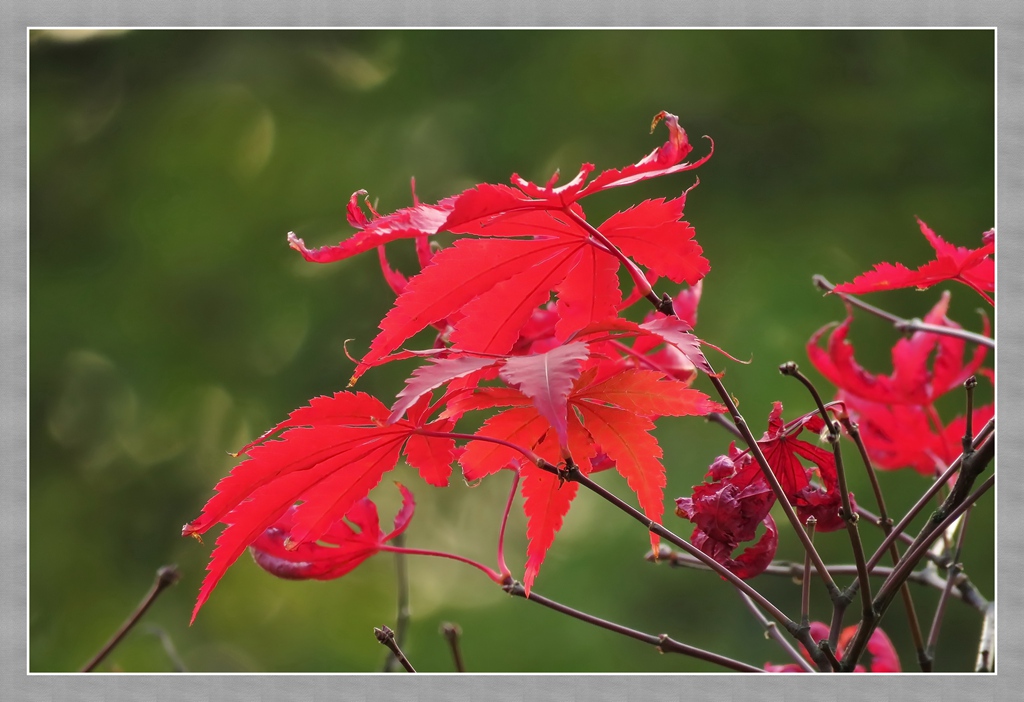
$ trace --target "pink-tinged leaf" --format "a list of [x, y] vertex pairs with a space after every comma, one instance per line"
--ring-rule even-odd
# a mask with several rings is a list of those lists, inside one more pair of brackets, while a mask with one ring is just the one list
[[395, 305], [380, 324], [381, 332], [373, 341], [369, 351], [357, 367], [353, 379], [357, 378], [370, 367], [377, 364], [406, 340], [429, 325], [453, 314], [481, 295], [492, 290], [499, 282], [506, 280], [550, 258], [562, 245], [557, 242], [542, 242], [511, 240], [457, 240], [453, 246], [443, 250], [434, 256], [431, 265], [409, 281], [404, 293], [397, 299]]
[[647, 200], [634, 207], [614, 215], [604, 222], [599, 228], [602, 233], [632, 259], [658, 274], [679, 283], [684, 281], [693, 286], [710, 271], [710, 263], [701, 255], [703, 250], [694, 239], [695, 231], [689, 224], [681, 221], [684, 197], [665, 202], [663, 199]]
[[622, 297], [617, 273], [620, 264], [617, 259], [593, 246], [585, 246], [579, 253], [568, 274], [556, 289], [558, 296], [557, 312], [558, 320], [555, 329], [556, 337], [560, 340], [565, 340], [574, 332], [591, 324], [616, 315]]
[[[647, 418], [625, 410], [581, 401], [573, 404], [582, 413], [583, 425], [603, 451], [615, 464], [616, 469], [626, 480], [629, 487], [637, 494], [640, 505], [646, 516], [659, 524], [664, 510], [663, 491], [666, 484], [665, 470], [660, 461], [662, 451], [655, 438], [649, 433], [654, 427], [653, 422]], [[652, 532], [651, 537], [652, 548], [657, 552], [659, 538]]]
[[686, 356], [695, 367], [708, 374], [712, 372], [710, 365], [700, 348], [700, 339], [691, 333], [689, 325], [681, 319], [666, 316], [641, 324], [641, 328], [660, 337], [673, 346]]
[[546, 554], [563, 523], [564, 518], [578, 489], [578, 483], [560, 481], [558, 477], [529, 464], [523, 467], [521, 490], [525, 499], [524, 510], [528, 520], [527, 535], [529, 541], [524, 579], [524, 587], [528, 595]]
[[406, 386], [397, 396], [398, 400], [393, 407], [386, 423], [391, 424], [397, 421], [422, 397], [442, 385], [454, 379], [459, 378], [496, 363], [496, 359], [467, 356], [460, 356], [436, 360], [413, 371], [412, 376], [406, 380]]
[[684, 383], [663, 379], [662, 374], [656, 371], [629, 369], [616, 374], [596, 384], [587, 387], [585, 391], [587, 398], [609, 403], [626, 410], [651, 417], [668, 416], [705, 415], [709, 413], [726, 411], [725, 407], [713, 401], [704, 393], [686, 387]]
[[[533, 310], [550, 299], [550, 291], [567, 276], [569, 266], [577, 251], [573, 248], [562, 245], [547, 259], [534, 261], [531, 266], [507, 280], [495, 284], [492, 289], [482, 294], [463, 308], [464, 317], [454, 325], [451, 341], [456, 347], [468, 351], [501, 354], [510, 351], [520, 336], [520, 331], [532, 315]], [[576, 248], [587, 246], [581, 242]]]
[[567, 411], [567, 398], [580, 373], [582, 364], [590, 356], [586, 344], [576, 342], [557, 347], [546, 353], [529, 356], [507, 358], [499, 373], [500, 377], [509, 384], [514, 386], [525, 395], [531, 398], [537, 410], [555, 430], [560, 446], [566, 449], [568, 442]]
[[[533, 447], [549, 428], [549, 423], [531, 406], [507, 410], [486, 420], [476, 435], [497, 438], [528, 449]], [[487, 441], [471, 441], [459, 459], [466, 481], [475, 481], [511, 465], [525, 462], [523, 455], [514, 449]]]

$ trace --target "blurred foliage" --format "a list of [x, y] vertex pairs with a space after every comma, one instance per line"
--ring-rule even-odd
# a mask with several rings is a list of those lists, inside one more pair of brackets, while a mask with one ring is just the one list
[[[845, 314], [839, 300], [822, 298], [809, 281], [815, 272], [842, 282], [882, 260], [921, 264], [931, 256], [913, 218], [917, 214], [949, 241], [972, 247], [994, 222], [994, 31], [423, 31], [156, 31], [32, 34], [30, 57], [30, 670], [65, 671], [81, 667], [143, 595], [160, 564], [177, 562], [186, 577], [147, 614], [192, 671], [374, 671], [385, 659], [371, 628], [395, 621], [395, 583], [392, 557], [379, 556], [336, 583], [296, 583], [273, 579], [244, 558], [233, 567], [191, 629], [187, 618], [211, 548], [178, 536], [234, 461], [229, 454], [313, 396], [343, 389], [351, 370], [342, 343], [362, 353], [393, 300], [371, 255], [324, 267], [306, 263], [284, 242], [290, 229], [317, 246], [349, 236], [343, 209], [349, 193], [365, 187], [381, 212], [410, 204], [410, 176], [421, 200], [434, 201], [478, 182], [506, 182], [512, 171], [537, 181], [592, 161], [599, 169], [632, 163], [664, 140], [664, 129], [648, 135], [650, 118], [661, 109], [677, 113], [702, 155], [713, 137], [716, 150], [686, 204], [710, 263], [698, 333], [752, 365], [715, 360], [755, 432], [762, 432], [772, 400], [783, 400], [789, 418], [812, 408], [798, 384], [777, 374], [778, 363], [804, 359], [809, 334]], [[785, 658], [717, 576], [644, 563], [647, 534], [604, 503], [580, 493], [538, 579], [537, 592], [615, 621], [760, 664]], [[460, 623], [465, 662], [471, 671], [687, 671], [707, 668], [509, 597], [462, 564], [414, 558], [410, 562], [413, 617], [405, 652], [421, 671], [453, 670], [439, 627], [446, 620]], [[408, 545], [456, 551], [490, 563], [507, 479], [434, 491], [401, 466], [395, 476], [413, 488], [420, 503]], [[666, 500], [689, 492], [730, 437], [695, 419], [665, 420], [659, 430], [670, 474]], [[955, 601], [949, 607], [937, 668], [968, 669], [981, 622], [978, 614]], [[994, 592], [993, 505], [989, 499], [974, 514], [964, 566], [984, 595]], [[106, 670], [167, 671], [174, 667], [158, 635], [143, 625], [103, 664]], [[693, 183], [692, 173], [603, 194], [586, 203], [595, 221], [648, 197], [673, 197]], [[860, 316], [851, 335], [864, 365], [888, 373], [893, 330]], [[892, 511], [908, 508], [926, 484], [914, 473], [882, 475]], [[923, 315], [940, 293], [881, 293], [871, 300], [907, 317]], [[359, 388], [388, 400], [410, 368], [399, 365], [370, 372]], [[798, 587], [762, 576], [754, 583], [796, 617]], [[908, 670], [915, 665], [899, 604], [884, 622]], [[975, 294], [954, 286], [953, 318], [980, 330]], [[846, 537], [832, 533], [817, 539], [828, 559], [849, 563]], [[511, 565], [522, 564], [524, 520], [519, 513], [510, 524]], [[915, 588], [920, 615], [929, 623], [937, 593]], [[386, 521], [398, 502], [387, 479], [378, 491]], [[393, 261], [413, 273], [411, 245], [392, 245]], [[860, 470], [851, 485], [866, 506], [874, 505]], [[778, 556], [801, 557], [789, 534]], [[959, 396], [942, 407], [948, 419], [962, 409]], [[601, 480], [624, 495], [625, 485], [610, 474]], [[815, 618], [828, 619], [826, 603], [816, 600]], [[864, 526], [869, 547], [880, 539]]]

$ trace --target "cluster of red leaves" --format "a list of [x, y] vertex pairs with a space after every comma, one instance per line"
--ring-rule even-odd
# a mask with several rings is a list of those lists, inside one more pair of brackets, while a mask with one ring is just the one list
[[[710, 467], [706, 477], [708, 481], [694, 487], [693, 496], [676, 498], [676, 514], [696, 524], [691, 542], [740, 578], [750, 578], [764, 571], [774, 557], [777, 545], [777, 530], [769, 512], [777, 498], [758, 464], [748, 451], [739, 451], [733, 443], [727, 455], [720, 456]], [[819, 415], [806, 416], [786, 425], [782, 418], [782, 403], [775, 402], [769, 418], [768, 430], [758, 444], [788, 499], [802, 520], [816, 519], [818, 531], [833, 531], [844, 527], [839, 512], [841, 504], [834, 454], [830, 451], [796, 437], [805, 429], [815, 434], [824, 428], [824, 422]], [[754, 545], [747, 547], [736, 559], [731, 556], [741, 543], [753, 540], [760, 525], [764, 525], [764, 532]], [[808, 461], [813, 467], [807, 468], [802, 461]], [[816, 477], [820, 485], [811, 482]]]
[[[969, 356], [963, 338], [919, 330], [910, 337], [897, 341], [892, 350], [893, 372], [887, 376], [869, 372], [857, 363], [848, 335], [852, 321], [852, 315], [839, 325], [827, 325], [813, 335], [807, 345], [808, 356], [818, 371], [839, 388], [837, 399], [843, 402], [852, 420], [858, 423], [865, 446], [875, 465], [884, 469], [911, 467], [927, 477], [943, 471], [960, 453], [967, 419], [958, 417], [948, 424], [944, 423], [934, 406], [936, 400], [951, 390], [961, 387], [967, 378], [980, 373], [993, 380], [991, 370], [982, 367], [987, 351], [987, 346], [978, 345]], [[951, 293], [945, 291], [923, 321], [929, 324], [958, 331], [962, 327], [947, 317]], [[994, 415], [994, 404], [973, 409], [972, 424], [975, 431]], [[983, 335], [991, 333], [987, 316], [983, 323]], [[824, 349], [819, 340], [831, 329]]]
[[[891, 641], [881, 628], [876, 628], [868, 640], [867, 651], [872, 658], [868, 669], [858, 663], [853, 672], [891, 673], [902, 672], [897, 652]], [[856, 634], [858, 625], [852, 625], [841, 630], [837, 646], [836, 657], [841, 659], [846, 647]], [[766, 671], [779, 673], [806, 672], [802, 666], [795, 664], [787, 664], [777, 665], [768, 662], [765, 666]], [[810, 633], [812, 640], [819, 641], [828, 639], [829, 627], [821, 622], [811, 622]], [[813, 662], [808, 652], [803, 648], [802, 653], [809, 663]]]
[[[711, 156], [684, 163], [692, 148], [675, 116], [660, 112], [651, 127], [664, 120], [670, 139], [632, 166], [604, 171], [588, 182], [594, 167], [586, 163], [568, 184], [555, 188], [557, 175], [542, 187], [513, 175], [513, 187], [485, 183], [432, 205], [418, 203], [389, 215], [363, 214], [355, 192], [348, 205], [348, 221], [360, 232], [338, 245], [312, 250], [292, 234], [290, 244], [312, 262], [336, 261], [377, 248], [385, 279], [399, 297], [354, 373], [352, 382], [371, 367], [396, 358], [423, 357], [427, 362], [414, 372], [391, 408], [362, 393], [343, 392], [315, 399], [241, 451], [249, 456], [222, 479], [198, 518], [184, 527], [183, 534], [198, 536], [219, 523], [227, 525], [219, 537], [192, 618], [230, 565], [250, 546], [259, 564], [284, 577], [331, 578], [350, 571], [406, 526], [413, 507], [409, 496], [391, 535], [381, 534], [369, 493], [402, 457], [431, 485], [446, 486], [456, 459], [466, 480], [476, 480], [506, 468], [520, 471], [528, 538], [525, 586], [529, 589], [576, 493], [576, 486], [539, 467], [573, 462], [584, 474], [614, 466], [634, 492], [648, 518], [661, 522], [665, 481], [660, 449], [651, 432], [658, 417], [705, 414], [725, 409], [689, 386], [698, 370], [710, 371], [691, 326], [708, 264], [682, 216], [686, 193], [672, 200], [647, 200], [594, 226], [588, 223], [579, 200], [600, 191], [695, 168]], [[618, 317], [622, 309], [642, 297], [651, 297], [651, 284], [660, 277], [691, 285], [675, 299], [676, 316], [652, 313], [641, 325]], [[386, 242], [413, 238], [422, 270], [410, 279], [390, 268], [382, 249]], [[467, 411], [500, 409], [472, 437], [453, 433], [456, 423]], [[406, 341], [431, 325], [439, 332], [432, 351], [400, 350]], [[460, 235], [450, 247], [433, 252], [429, 237], [442, 232]], [[619, 286], [619, 267], [623, 267], [636, 288], [625, 300]]]

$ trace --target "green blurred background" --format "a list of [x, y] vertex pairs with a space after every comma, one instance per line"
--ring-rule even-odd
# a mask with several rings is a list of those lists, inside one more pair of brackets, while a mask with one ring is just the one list
[[[763, 431], [772, 400], [783, 400], [789, 418], [812, 408], [805, 392], [775, 371], [787, 359], [807, 364], [803, 346], [814, 330], [844, 315], [838, 300], [822, 298], [809, 281], [818, 272], [839, 283], [883, 260], [919, 265], [932, 253], [913, 221], [917, 214], [949, 241], [973, 247], [994, 223], [994, 31], [380, 31], [139, 31], [123, 33], [36, 32], [30, 45], [30, 671], [78, 670], [133, 608], [162, 564], [178, 563], [184, 575], [103, 665], [103, 670], [170, 671], [169, 642], [190, 671], [376, 671], [385, 655], [371, 628], [395, 622], [394, 557], [383, 553], [338, 582], [277, 581], [244, 557], [231, 569], [191, 628], [187, 621], [211, 549], [179, 535], [235, 461], [228, 455], [314, 396], [343, 389], [352, 368], [341, 347], [348, 338], [361, 353], [393, 300], [372, 255], [326, 266], [306, 263], [285, 244], [290, 229], [317, 246], [347, 237], [343, 208], [350, 193], [364, 187], [383, 213], [409, 204], [412, 175], [420, 198], [431, 202], [479, 182], [506, 182], [512, 171], [542, 182], [557, 168], [568, 179], [585, 160], [601, 169], [631, 164], [666, 139], [664, 127], [649, 136], [650, 118], [661, 109], [678, 114], [701, 155], [712, 135], [717, 150], [687, 200], [687, 214], [710, 261], [697, 332], [752, 365], [714, 360], [756, 434]], [[644, 563], [648, 534], [596, 498], [580, 493], [547, 559], [536, 591], [591, 613], [752, 662], [786, 662], [731, 590], [714, 576]], [[410, 559], [412, 620], [405, 651], [421, 671], [453, 670], [439, 625], [458, 622], [467, 666], [473, 671], [682, 671], [711, 669], [509, 597], [476, 572], [456, 562]], [[419, 503], [407, 544], [449, 550], [491, 563], [507, 478], [432, 490], [403, 465], [393, 475], [414, 489]], [[665, 502], [688, 492], [730, 440], [720, 428], [686, 418], [658, 425], [670, 478]], [[936, 666], [943, 671], [971, 668], [980, 622], [977, 613], [956, 601], [949, 608]], [[985, 596], [994, 591], [992, 500], [976, 511], [963, 562]], [[646, 197], [675, 197], [695, 180], [690, 172], [588, 199], [588, 217], [597, 221]], [[879, 321], [859, 317], [852, 335], [861, 362], [887, 373], [894, 333]], [[907, 471], [882, 475], [892, 511], [909, 506], [926, 483]], [[880, 293], [871, 300], [905, 316], [923, 315], [940, 293]], [[359, 386], [389, 402], [411, 367], [398, 365], [368, 373]], [[799, 589], [787, 580], [760, 577], [755, 584], [796, 618]], [[908, 670], [915, 665], [899, 604], [883, 622]], [[979, 330], [975, 294], [954, 287], [953, 318]], [[522, 568], [525, 525], [518, 509], [510, 527], [510, 566]], [[846, 537], [832, 533], [817, 540], [829, 560], [850, 563]], [[389, 479], [378, 490], [385, 525], [398, 503]], [[390, 246], [393, 262], [413, 273], [411, 244]], [[916, 587], [919, 614], [929, 623], [937, 595]], [[866, 507], [875, 508], [860, 470], [851, 485]], [[778, 557], [800, 558], [796, 540], [785, 533]], [[961, 409], [962, 397], [951, 397], [940, 407], [948, 420]], [[625, 496], [624, 481], [606, 473], [602, 482]], [[824, 598], [816, 598], [814, 617], [829, 618]], [[691, 528], [668, 515], [669, 525], [688, 537]]]

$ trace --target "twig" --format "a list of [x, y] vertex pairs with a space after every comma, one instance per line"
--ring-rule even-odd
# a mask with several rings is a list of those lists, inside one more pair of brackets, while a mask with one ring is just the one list
[[158, 569], [153, 585], [135, 610], [95, 656], [82, 668], [80, 672], [91, 672], [120, 642], [124, 637], [139, 620], [162, 592], [180, 579], [180, 573], [176, 565], [167, 565]]
[[[395, 635], [396, 644], [401, 647], [404, 643], [410, 617], [409, 592], [409, 585], [406, 558], [407, 554], [400, 551], [394, 551], [396, 571], [397, 593], [397, 605]], [[385, 661], [384, 672], [393, 672], [398, 664], [397, 658], [393, 653], [389, 653]], [[396, 536], [392, 541], [393, 545], [400, 548], [405, 546], [405, 533]]]
[[[748, 595], [806, 647], [813, 657], [817, 652], [809, 635], [808, 627], [798, 625], [750, 585], [713, 559], [662, 525], [652, 520], [580, 472], [575, 465], [569, 464], [566, 469], [561, 470], [542, 460], [538, 465], [541, 469], [552, 473], [563, 479], [578, 482], [642, 524], [650, 531], [672, 543], [703, 563], [742, 592]], [[826, 664], [824, 660], [817, 656], [814, 661], [820, 667]]]
[[[892, 323], [895, 329], [904, 333], [922, 331], [960, 338], [990, 348], [995, 348], [995, 340], [985, 336], [962, 329], [927, 324], [918, 319], [905, 319], [869, 304], [852, 295], [844, 293], [834, 293], [850, 304]], [[833, 293], [835, 286], [821, 275], [815, 275], [812, 280], [818, 288]]]
[[[895, 539], [900, 537], [909, 524], [957, 471], [961, 471], [964, 461], [964, 455], [962, 454], [934, 481], [932, 486], [923, 494], [915, 504], [885, 538], [867, 564], [869, 571], [875, 566]], [[995, 421], [993, 417], [985, 426], [974, 439], [973, 446], [978, 447], [984, 441], [988, 440], [994, 428]], [[994, 453], [994, 443], [991, 449]], [[958, 485], [962, 481], [958, 480]]]
[[975, 672], [994, 672], [994, 651], [995, 629], [995, 605], [991, 603], [986, 610], [983, 622], [975, 668]]
[[942, 621], [956, 578], [963, 568], [960, 562], [961, 554], [966, 534], [966, 529], [970, 513], [969, 509], [964, 515], [960, 525], [960, 531], [951, 564], [948, 569], [947, 584], [943, 591], [936, 608], [928, 639], [926, 651], [929, 657], [933, 658]]
[[459, 644], [459, 638], [461, 634], [461, 629], [457, 624], [445, 622], [441, 627], [441, 632], [448, 643], [451, 650], [456, 671], [461, 673], [466, 672]]
[[[858, 581], [862, 599], [862, 618], [869, 620], [873, 617], [869, 578], [865, 562], [865, 556], [857, 525], [857, 516], [852, 507], [851, 503], [840, 444], [839, 424], [831, 419], [826, 410], [819, 394], [809, 379], [800, 372], [796, 363], [791, 361], [780, 366], [780, 372], [799, 381], [810, 393], [828, 430], [828, 442], [832, 447], [842, 508], [842, 516], [850, 540], [855, 562], [858, 568]], [[834, 601], [833, 627], [829, 638], [830, 644], [835, 650], [837, 643], [843, 613], [851, 600], [853, 592], [849, 587], [843, 597]]]
[[[954, 581], [954, 591], [950, 594], [976, 610], [984, 613], [992, 605], [979, 594], [965, 575], [960, 573]], [[665, 562], [671, 567], [677, 567], [708, 571], [712, 570], [704, 563], [684, 553], [675, 551], [663, 544], [659, 550], [657, 562]], [[798, 583], [802, 583], [805, 577], [805, 569], [803, 564], [781, 561], [773, 561], [760, 575], [790, 578]], [[911, 573], [906, 581], [941, 591], [945, 589], [947, 581], [933, 567]], [[856, 564], [831, 564], [828, 570], [837, 575], [857, 575]], [[883, 579], [889, 577], [894, 569], [880, 566], [872, 569], [871, 576]], [[648, 552], [645, 557], [648, 561], [655, 562], [654, 553]]]
[[416, 672], [412, 665], [400, 648], [396, 640], [394, 631], [385, 625], [380, 628], [374, 628], [374, 634], [379, 642], [389, 648], [399, 662], [400, 662], [407, 672], [414, 673]]
[[[883, 582], [874, 600], [874, 607], [877, 617], [874, 624], [883, 616], [900, 585], [904, 582], [935, 539], [942, 535], [945, 529], [994, 485], [995, 479], [992, 475], [974, 492], [964, 496], [959, 486], [965, 482], [968, 490], [976, 476], [991, 459], [994, 453], [994, 437], [989, 438], [970, 459], [976, 459], [964, 464], [960, 477], [943, 506], [927, 523], [913, 546], [908, 550], [888, 578]], [[864, 624], [860, 627], [844, 654], [843, 670], [851, 670], [863, 652], [875, 627]]]
[[673, 639], [666, 634], [658, 635], [649, 634], [593, 616], [544, 597], [533, 591], [528, 595], [520, 582], [510, 582], [502, 588], [511, 595], [523, 598], [585, 622], [620, 634], [654, 646], [664, 653], [678, 653], [719, 665], [738, 672], [765, 672], [764, 670], [736, 660], [682, 643]]
[[747, 607], [759, 621], [765, 630], [767, 635], [777, 642], [798, 665], [806, 672], [814, 672], [813, 668], [807, 661], [782, 633], [775, 622], [770, 621], [760, 610], [754, 602], [745, 593], [739, 592], [739, 595]]

